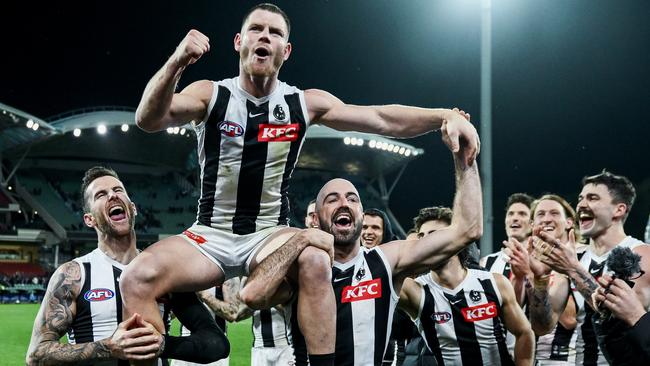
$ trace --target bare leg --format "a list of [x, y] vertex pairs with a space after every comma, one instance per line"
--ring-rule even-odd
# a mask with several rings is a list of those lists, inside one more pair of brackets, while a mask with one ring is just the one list
[[[180, 237], [174, 236], [165, 239], [149, 247], [133, 260], [121, 276], [120, 289], [123, 302], [123, 315], [125, 319], [136, 313], [141, 314], [144, 319], [153, 324], [161, 334], [165, 333], [164, 325], [156, 299], [170, 292], [182, 292], [202, 290], [223, 282], [224, 275], [217, 265], [212, 262], [190, 244]], [[155, 359], [148, 363], [142, 363], [142, 365], [155, 364]]]

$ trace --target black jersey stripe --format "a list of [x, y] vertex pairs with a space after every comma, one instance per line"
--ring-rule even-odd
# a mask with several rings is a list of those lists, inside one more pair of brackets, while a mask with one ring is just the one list
[[84, 283], [76, 300], [77, 312], [76, 316], [73, 322], [72, 328], [75, 344], [92, 342], [94, 341], [93, 326], [90, 302], [85, 299], [84, 295], [90, 290], [92, 277], [91, 274], [91, 263], [83, 263], [85, 274]]
[[[584, 321], [581, 328], [582, 336], [584, 343], [584, 360], [583, 365], [588, 366], [597, 365], [599, 356], [599, 350], [597, 340], [592, 321], [592, 317], [594, 313], [593, 309], [586, 304], [589, 300], [585, 298], [585, 304], [584, 308], [585, 312]], [[601, 276], [605, 261], [600, 264], [592, 260], [589, 266], [588, 270], [594, 278]]]
[[119, 290], [119, 282], [122, 270], [112, 265], [113, 271], [114, 287], [116, 295], [115, 298], [116, 309], [117, 321], [118, 324], [122, 322], [123, 317], [122, 310], [122, 302], [121, 293]]
[[393, 319], [389, 319], [391, 295], [389, 283], [390, 279], [382, 258], [376, 250], [370, 250], [365, 256], [368, 267], [373, 279], [381, 278], [382, 287], [382, 296], [378, 298], [374, 299], [375, 304], [374, 323], [375, 328], [374, 341], [374, 355], [373, 359], [375, 364], [381, 364], [383, 360], [386, 349], [386, 343], [388, 336], [388, 325]]
[[481, 352], [476, 334], [475, 326], [473, 322], [467, 322], [461, 312], [461, 309], [469, 307], [465, 296], [465, 292], [462, 288], [456, 295], [444, 294], [449, 301], [451, 306], [454, 329], [460, 351], [462, 361], [464, 365], [474, 365], [479, 366], [483, 365]]
[[260, 318], [262, 339], [264, 347], [275, 347], [272, 323], [273, 322], [271, 310], [269, 309], [260, 310], [260, 315], [259, 313]]
[[491, 271], [493, 266], [495, 263], [498, 256], [496, 255], [491, 255], [486, 258], [486, 262], [485, 267], [488, 271]]
[[335, 294], [337, 307], [336, 332], [335, 363], [338, 366], [354, 366], [354, 341], [353, 332], [354, 326], [351, 302], [342, 303], [342, 293], [344, 288], [352, 284], [355, 267], [355, 265], [343, 271], [334, 266], [332, 276], [333, 286]]
[[493, 334], [497, 342], [501, 364], [507, 366], [511, 365], [514, 366], [514, 362], [508, 351], [508, 347], [506, 341], [506, 330], [504, 326], [505, 322], [504, 319], [504, 315], [502, 311], [502, 304], [499, 300], [497, 293], [490, 279], [479, 279], [479, 282], [483, 288], [488, 302], [494, 302], [498, 307], [498, 317], [493, 317]]
[[306, 121], [302, 108], [298, 92], [290, 95], [285, 95], [285, 100], [289, 108], [290, 114], [290, 123], [294, 124], [299, 123], [299, 129], [298, 138], [292, 142], [285, 166], [280, 192], [282, 197], [281, 208], [278, 223], [280, 225], [288, 225], [288, 220], [290, 209], [288, 194], [289, 182], [291, 175], [296, 163], [301, 145], [307, 128]]
[[199, 201], [197, 221], [203, 225], [210, 226], [213, 213], [215, 193], [219, 167], [221, 140], [221, 132], [219, 128], [219, 123], [225, 120], [226, 111], [231, 94], [229, 90], [223, 86], [219, 86], [216, 102], [206, 122], [204, 136], [203, 146], [205, 154], [205, 164], [203, 168], [203, 173], [201, 195]]
[[423, 285], [424, 293], [424, 303], [420, 318], [421, 323], [429, 350], [433, 353], [439, 366], [444, 366], [444, 360], [442, 356], [442, 352], [439, 341], [436, 327], [435, 312], [435, 299], [432, 294], [429, 285]]
[[248, 116], [246, 130], [244, 134], [244, 145], [242, 153], [240, 174], [238, 183], [236, 207], [232, 225], [233, 233], [241, 235], [249, 234], [256, 231], [256, 221], [260, 211], [260, 205], [263, 187], [265, 169], [268, 152], [268, 142], [262, 142], [258, 141], [259, 125], [268, 123], [268, 102], [262, 104], [258, 106], [247, 99], [246, 104]]

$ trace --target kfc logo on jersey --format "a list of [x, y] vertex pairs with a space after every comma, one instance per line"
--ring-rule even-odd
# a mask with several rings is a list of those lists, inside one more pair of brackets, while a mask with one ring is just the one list
[[203, 237], [199, 235], [193, 233], [188, 230], [186, 230], [182, 233], [187, 237], [195, 242], [200, 245], [206, 243], [207, 240]]
[[376, 298], [381, 298], [382, 292], [381, 279], [377, 279], [361, 282], [356, 285], [351, 286], [347, 286], [343, 289], [341, 298], [341, 302], [344, 303], [371, 299]]
[[299, 124], [295, 123], [295, 124], [280, 125], [266, 124], [259, 124], [258, 141], [261, 142], [279, 142], [296, 141], [298, 138], [300, 129]]
[[448, 312], [437, 312], [433, 314], [432, 313], [431, 318], [435, 323], [439, 324], [443, 324], [451, 320], [452, 315]]
[[114, 297], [115, 294], [112, 290], [104, 288], [100, 288], [98, 289], [91, 289], [87, 291], [84, 295], [84, 298], [88, 301], [93, 301], [91, 302], [99, 301], [103, 301], [108, 300]]
[[218, 124], [219, 131], [220, 130], [222, 134], [222, 135], [232, 137], [238, 137], [243, 135], [244, 131], [243, 127], [240, 125], [234, 122], [228, 121], [223, 121]]
[[496, 304], [492, 302], [472, 307], [468, 307], [461, 309], [461, 313], [467, 322], [474, 322], [487, 319], [493, 318], [497, 316], [498, 312]]

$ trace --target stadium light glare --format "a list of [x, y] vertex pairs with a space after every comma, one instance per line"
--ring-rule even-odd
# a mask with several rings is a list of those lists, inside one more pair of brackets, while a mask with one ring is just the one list
[[172, 134], [173, 132], [173, 127], [168, 127], [166, 130], [166, 131], [168, 134]]
[[400, 148], [398, 145], [395, 145], [392, 151], [395, 153], [398, 153]]
[[101, 124], [97, 126], [97, 132], [101, 135], [107, 134], [106, 133], [107, 131], [107, 127], [103, 124]]
[[26, 127], [28, 128], [32, 128], [34, 123], [35, 122], [31, 119], [29, 119], [26, 123]]
[[345, 145], [349, 145], [351, 142], [351, 141], [350, 137], [345, 137], [343, 140]]
[[411, 155], [412, 151], [409, 149], [406, 150], [404, 155], [408, 157], [409, 156]]
[[122, 124], [121, 127], [121, 131], [123, 132], [127, 132], [129, 129], [129, 125], [127, 124]]
[[35, 131], [39, 129], [39, 127], [40, 127], [38, 123], [33, 123], [32, 129]]
[[180, 130], [180, 128], [178, 127], [174, 127], [173, 129], [173, 133], [175, 134], [179, 134]]
[[358, 138], [357, 141], [357, 145], [359, 146], [363, 146], [364, 144], [364, 140], [362, 138]]
[[12, 187], [12, 186], [8, 185], [10, 186], [7, 187], [10, 192], [13, 188]]
[[181, 135], [185, 135], [186, 131], [186, 130], [185, 128], [181, 128], [180, 133]]
[[35, 210], [34, 213], [34, 215], [38, 215], [38, 211]]
[[398, 152], [399, 154], [404, 155], [405, 149], [406, 151], [405, 147], [401, 147]]
[[77, 128], [76, 127], [73, 131], [73, 136], [75, 137], [79, 137], [81, 134], [81, 129]]
[[375, 148], [377, 142], [374, 140], [370, 140], [369, 143], [369, 147], [371, 148]]

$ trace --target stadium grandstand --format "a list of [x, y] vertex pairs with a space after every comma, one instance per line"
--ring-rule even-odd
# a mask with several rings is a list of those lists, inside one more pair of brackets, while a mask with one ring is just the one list
[[[119, 173], [138, 209], [136, 224], [138, 247], [143, 248], [166, 236], [177, 234], [195, 221], [197, 201], [200, 193], [195, 136], [191, 126], [171, 128], [164, 133], [147, 134], [135, 126], [135, 109], [124, 107], [98, 107], [71, 111], [44, 120], [0, 103], [0, 150], [2, 166], [0, 170], [0, 261], [0, 302], [39, 301], [44, 291], [47, 277], [60, 264], [96, 248], [96, 233], [82, 223], [80, 181], [85, 170], [95, 165], [110, 166]], [[390, 195], [409, 162], [424, 152], [405, 143], [378, 136], [354, 132], [341, 132], [320, 126], [310, 128], [290, 186], [291, 224], [302, 227], [304, 211], [325, 181], [334, 177], [345, 177], [359, 187], [365, 206], [381, 208], [387, 211], [397, 233], [403, 235], [403, 230], [388, 207]]]

